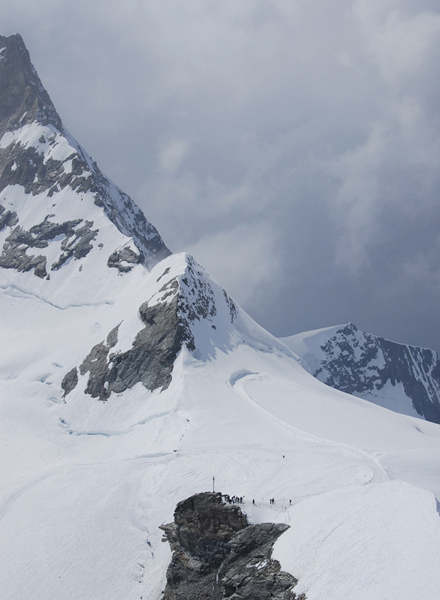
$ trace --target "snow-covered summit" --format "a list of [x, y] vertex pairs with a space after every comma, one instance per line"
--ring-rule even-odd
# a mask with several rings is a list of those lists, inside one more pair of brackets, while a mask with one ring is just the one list
[[171, 382], [175, 361], [184, 346], [199, 362], [215, 359], [217, 353], [229, 351], [243, 343], [266, 352], [274, 351], [295, 358], [286, 347], [253, 321], [190, 255], [180, 254], [168, 257], [155, 266], [136, 289], [130, 288], [131, 296], [137, 299], [138, 305], [128, 304], [126, 289], [116, 300], [109, 314], [108, 324], [103, 333], [103, 338], [91, 348], [80, 364], [72, 367], [61, 382], [65, 397], [75, 389], [69, 401], [76, 395], [86, 393], [92, 397], [107, 400], [112, 393], [120, 394], [140, 383], [150, 391], [160, 388], [167, 389]]
[[425, 418], [427, 420], [440, 423], [440, 361], [437, 353], [432, 350], [398, 343], [361, 331], [352, 323], [303, 333], [281, 339], [281, 340], [303, 359], [301, 364], [323, 383], [340, 390], [368, 400], [397, 412]]
[[[97, 165], [66, 130], [31, 62], [23, 41], [19, 34], [9, 37], [0, 37], [1, 58], [0, 67], [0, 267], [11, 270], [6, 285], [26, 289], [54, 301], [53, 296], [68, 278], [81, 299], [103, 271], [113, 270], [117, 275], [127, 273], [138, 263], [150, 268], [170, 253], [157, 231], [146, 219], [142, 212], [128, 196], [102, 174]], [[31, 273], [42, 281], [32, 282], [21, 273]], [[50, 285], [48, 280], [55, 280], [56, 284]]]

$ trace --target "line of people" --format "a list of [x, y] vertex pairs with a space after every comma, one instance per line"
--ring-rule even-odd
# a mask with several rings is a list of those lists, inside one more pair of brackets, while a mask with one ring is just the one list
[[234, 495], [232, 497], [228, 494], [224, 494], [223, 496], [228, 503], [230, 504], [234, 503], [238, 503], [242, 504], [243, 502], [243, 497], [239, 497]]
[[[227, 503], [231, 504], [236, 503], [243, 504], [243, 497], [240, 497], [235, 495], [231, 496], [228, 494], [223, 494], [222, 496]], [[270, 498], [269, 500], [269, 504], [274, 505], [275, 505], [275, 498]], [[251, 503], [256, 506], [256, 502], [254, 498]], [[289, 503], [289, 505], [292, 506], [292, 501], [290, 498]], [[285, 501], [281, 501], [282, 505]]]

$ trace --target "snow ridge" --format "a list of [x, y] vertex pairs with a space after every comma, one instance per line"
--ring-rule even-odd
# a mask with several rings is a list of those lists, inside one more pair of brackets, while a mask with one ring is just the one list
[[[203, 268], [190, 255], [182, 254], [169, 257], [160, 262], [151, 272], [143, 287], [143, 292], [149, 299], [145, 301], [131, 315], [125, 310], [122, 319], [115, 313], [114, 324], [106, 338], [94, 346], [81, 363], [67, 372], [61, 384], [65, 396], [74, 391], [81, 379], [82, 383], [77, 391], [106, 401], [112, 393], [120, 394], [141, 382], [148, 390], [167, 389], [171, 382], [176, 357], [184, 346], [199, 360], [210, 360], [220, 350], [231, 348], [251, 337], [255, 344], [255, 332], [249, 335], [246, 324], [240, 323], [238, 307], [223, 288], [214, 282]], [[260, 341], [262, 346], [266, 344], [268, 333]], [[234, 325], [238, 319], [239, 329]]]

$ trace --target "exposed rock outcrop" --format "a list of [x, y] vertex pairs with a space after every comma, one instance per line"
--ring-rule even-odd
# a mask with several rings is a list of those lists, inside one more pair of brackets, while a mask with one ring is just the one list
[[175, 359], [183, 344], [186, 343], [190, 349], [194, 348], [191, 334], [184, 325], [179, 317], [178, 308], [178, 297], [168, 304], [159, 304], [149, 307], [147, 302], [139, 308], [139, 315], [145, 327], [136, 336], [130, 349], [125, 352], [110, 354], [111, 348], [116, 344], [117, 340], [115, 329], [111, 331], [106, 341], [94, 346], [79, 368], [81, 375], [89, 374], [88, 381], [85, 392], [93, 397], [106, 401], [112, 392], [121, 393], [140, 382], [150, 391], [161, 387], [165, 389], [169, 386]]
[[110, 268], [117, 268], [120, 273], [124, 273], [128, 272], [132, 269], [134, 264], [138, 264], [142, 262], [141, 256], [135, 253], [132, 249], [128, 248], [124, 248], [121, 250], [116, 250], [109, 256], [107, 264]]
[[31, 122], [36, 121], [43, 125], [53, 124], [57, 129], [62, 130], [61, 120], [48, 94], [44, 88], [30, 60], [30, 56], [20, 35], [17, 34], [9, 37], [0, 36], [0, 45], [2, 49], [0, 59], [1, 98], [0, 107], [0, 138], [5, 131], [16, 129]]
[[6, 211], [4, 207], [0, 205], [0, 232], [7, 226], [11, 227], [15, 226], [18, 222], [18, 218], [16, 212], [10, 211]]
[[[80, 226], [82, 219], [60, 223], [55, 223], [49, 220], [54, 215], [48, 215], [44, 221], [35, 225], [28, 230], [24, 229], [17, 225], [6, 238], [0, 258], [0, 267], [17, 270], [23, 272], [34, 270], [35, 275], [42, 278], [47, 276], [46, 256], [27, 254], [32, 249], [47, 248], [50, 242], [56, 238], [63, 237], [59, 244], [59, 255], [57, 259], [51, 266], [52, 271], [59, 269], [71, 257], [78, 259], [85, 257], [93, 248], [92, 242], [98, 234], [98, 230], [92, 230], [93, 221], [86, 221]], [[7, 225], [11, 227], [18, 222], [17, 217], [13, 218], [14, 213], [7, 213], [3, 211], [0, 216], [8, 217]]]
[[[165, 389], [170, 385], [175, 359], [184, 344], [189, 351], [197, 350], [194, 334], [194, 324], [204, 322], [209, 334], [211, 328], [215, 330], [214, 320], [218, 312], [218, 302], [224, 303], [232, 323], [237, 317], [237, 306], [225, 291], [217, 300], [211, 283], [200, 267], [192, 257], [187, 256], [184, 271], [181, 275], [165, 279], [171, 269], [167, 268], [157, 280], [158, 288], [157, 295], [153, 301], [144, 302], [139, 308], [138, 314], [143, 326], [133, 339], [131, 348], [125, 351], [110, 352], [117, 342], [118, 327], [114, 328], [107, 338], [92, 348], [79, 367], [80, 375], [89, 375], [85, 393], [101, 400], [107, 400], [112, 392], [121, 393], [140, 382], [150, 391], [160, 388]], [[136, 253], [127, 248], [113, 253], [111, 266], [121, 270], [130, 269], [137, 259]], [[63, 388], [66, 396], [76, 387], [78, 380], [70, 378]]]
[[280, 563], [272, 558], [272, 549], [276, 539], [290, 526], [283, 524], [265, 523], [251, 526], [237, 504], [228, 504], [222, 501], [222, 493], [211, 493], [207, 492], [194, 495], [178, 504], [174, 514], [174, 522], [160, 527], [165, 532], [164, 541], [169, 541], [173, 554], [172, 559], [167, 571], [167, 583], [162, 600], [296, 600], [305, 599], [304, 595], [298, 596], [292, 591], [297, 581], [291, 574], [281, 571]]
[[78, 382], [78, 371], [76, 367], [72, 368], [64, 377], [62, 381], [61, 386], [64, 391], [64, 397], [71, 391], [75, 388]]

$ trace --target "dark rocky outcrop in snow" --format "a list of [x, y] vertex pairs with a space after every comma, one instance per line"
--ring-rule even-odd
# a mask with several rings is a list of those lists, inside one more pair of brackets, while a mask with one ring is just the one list
[[64, 391], [64, 397], [75, 388], [78, 383], [78, 371], [76, 367], [72, 368], [64, 377], [62, 381], [61, 386]]
[[232, 324], [237, 317], [238, 312], [235, 303], [225, 290], [223, 290], [224, 297], [229, 309], [231, 322]]
[[4, 207], [0, 205], [0, 231], [2, 231], [5, 227], [9, 226], [11, 228], [18, 223], [18, 218], [16, 212], [11, 211], [7, 211]]
[[134, 264], [138, 264], [143, 261], [141, 261], [141, 256], [137, 254], [129, 248], [123, 248], [122, 250], [118, 250], [114, 252], [109, 256], [107, 264], [111, 268], [117, 268], [119, 272], [123, 273], [128, 272], [132, 269]]
[[311, 368], [313, 375], [327, 385], [348, 393], [361, 396], [367, 393], [379, 394], [386, 384], [402, 384], [406, 396], [411, 399], [414, 408], [419, 415], [429, 421], [440, 423], [440, 362], [436, 352], [431, 350], [398, 343], [360, 331], [351, 322], [332, 333], [326, 341], [322, 343], [320, 356], [311, 360], [306, 354], [302, 358]]
[[30, 60], [30, 56], [20, 35], [19, 34], [8, 37], [0, 36], [0, 84], [1, 93], [0, 110], [0, 138], [5, 131], [16, 129], [26, 124], [36, 121], [43, 125], [52, 124], [59, 130], [63, 129], [61, 120], [48, 94], [44, 88]]
[[265, 523], [251, 526], [238, 505], [223, 503], [221, 494], [207, 492], [194, 495], [178, 504], [174, 514], [174, 522], [160, 527], [165, 532], [164, 541], [169, 541], [173, 554], [172, 559], [167, 571], [167, 583], [162, 600], [221, 600], [225, 599], [238, 600], [296, 600], [305, 599], [304, 595], [296, 596], [292, 589], [298, 582], [291, 574], [281, 571], [280, 563], [272, 558], [273, 543], [290, 526], [283, 524]]
[[202, 272], [198, 270], [196, 262], [191, 257], [187, 257], [187, 266], [185, 276], [181, 278], [182, 286], [182, 292], [180, 295], [180, 309], [186, 320], [191, 322], [202, 319], [209, 319], [215, 316], [217, 312], [214, 293], [211, 286], [204, 276]]
[[[1, 153], [0, 164], [0, 191], [11, 185], [19, 185], [23, 187], [25, 193], [35, 195], [48, 191], [48, 196], [52, 197], [55, 192], [62, 190], [68, 186], [78, 193], [93, 190], [93, 180], [89, 173], [87, 164], [84, 158], [74, 153], [64, 161], [56, 160], [52, 158], [45, 159], [44, 154], [38, 151], [33, 147], [24, 147], [19, 143], [12, 143], [6, 150]], [[53, 135], [47, 139], [43, 137], [39, 139], [44, 145], [47, 141], [49, 146], [54, 145], [57, 138]], [[65, 163], [71, 162], [69, 173], [65, 171]]]
[[106, 400], [112, 392], [121, 393], [140, 382], [149, 390], [160, 388], [165, 389], [169, 386], [176, 356], [184, 343], [193, 348], [192, 336], [180, 319], [178, 309], [178, 298], [177, 296], [168, 304], [159, 304], [149, 307], [146, 302], [139, 308], [139, 315], [145, 327], [136, 336], [131, 347], [128, 351], [111, 354], [110, 350], [117, 342], [111, 332], [106, 341], [94, 346], [79, 368], [81, 375], [89, 374], [88, 381], [85, 392], [95, 398]]
[[[139, 316], [144, 326], [135, 337], [129, 350], [112, 354], [111, 349], [116, 345], [118, 327], [114, 328], [105, 341], [95, 345], [79, 367], [80, 375], [89, 375], [85, 392], [95, 398], [106, 401], [112, 392], [121, 393], [140, 382], [150, 391], [160, 388], [167, 389], [171, 382], [174, 362], [184, 344], [191, 352], [196, 349], [192, 327], [195, 322], [205, 321], [210, 328], [217, 311], [214, 292], [210, 283], [192, 257], [188, 256], [185, 271], [181, 278], [172, 278], [165, 282], [159, 290], [160, 300], [151, 306], [146, 302], [139, 307]], [[114, 266], [123, 265], [123, 261], [129, 259], [135, 260], [135, 254], [131, 252], [114, 253]], [[224, 292], [224, 298], [233, 321], [237, 315], [237, 309], [233, 300]], [[68, 379], [63, 386], [66, 395], [75, 388], [78, 380], [72, 385], [73, 379]], [[157, 281], [158, 283], [170, 270], [166, 269]]]
[[[51, 270], [57, 270], [71, 257], [78, 259], [85, 257], [93, 248], [92, 242], [98, 234], [98, 230], [92, 230], [93, 221], [85, 221], [82, 225], [82, 219], [73, 220], [62, 223], [55, 223], [49, 220], [53, 215], [49, 215], [43, 222], [31, 227], [29, 231], [17, 226], [13, 229], [5, 241], [0, 259], [0, 267], [26, 272], [33, 270], [35, 275], [42, 278], [47, 276], [46, 256], [28, 254], [29, 249], [48, 248], [49, 242], [60, 236], [64, 236], [60, 244], [60, 253], [56, 261], [52, 263]], [[17, 223], [19, 219], [9, 219], [9, 227]]]

